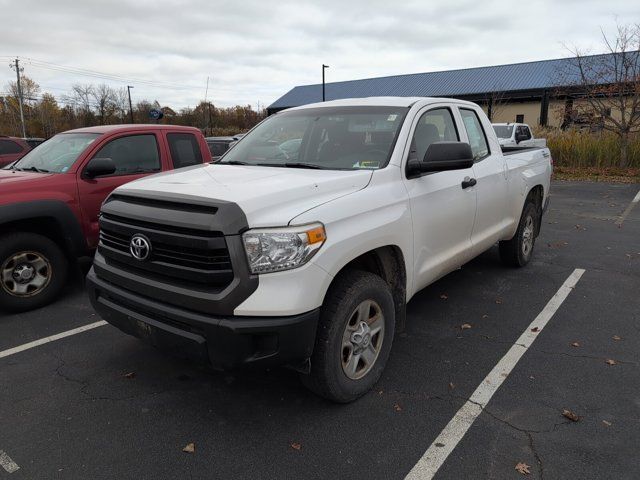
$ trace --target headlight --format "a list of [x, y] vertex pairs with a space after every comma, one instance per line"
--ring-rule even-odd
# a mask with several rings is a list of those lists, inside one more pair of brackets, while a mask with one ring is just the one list
[[280, 271], [296, 268], [306, 263], [319, 249], [326, 239], [324, 226], [318, 223], [303, 226], [282, 228], [249, 230], [243, 234], [243, 241], [250, 268], [252, 274]]

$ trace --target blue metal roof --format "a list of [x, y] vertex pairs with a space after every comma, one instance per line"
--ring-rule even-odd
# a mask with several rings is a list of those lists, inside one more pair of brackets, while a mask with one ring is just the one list
[[[456, 70], [400, 75], [330, 83], [325, 84], [326, 100], [380, 96], [443, 97], [462, 96], [486, 93], [552, 88], [560, 86], [559, 72], [567, 72], [571, 62], [576, 59], [568, 58], [504, 65], [472, 68]], [[296, 86], [268, 107], [270, 109], [282, 109], [322, 101], [322, 84]]]

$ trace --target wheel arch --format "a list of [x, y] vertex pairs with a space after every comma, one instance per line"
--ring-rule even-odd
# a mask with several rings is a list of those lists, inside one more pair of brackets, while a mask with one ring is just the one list
[[537, 209], [539, 213], [537, 217], [536, 228], [535, 233], [536, 237], [539, 235], [541, 227], [542, 211], [543, 207], [544, 193], [545, 195], [543, 184], [537, 184], [530, 189], [528, 193], [523, 206], [530, 202], [533, 202]]
[[87, 244], [80, 224], [73, 213], [64, 202], [52, 200], [45, 200], [20, 203], [0, 206], [0, 227], [2, 233], [19, 232], [29, 232], [39, 234], [51, 239], [59, 245], [67, 255], [74, 258], [87, 254]]
[[386, 245], [367, 251], [352, 259], [342, 266], [335, 276], [331, 284], [333, 284], [342, 273], [349, 270], [361, 270], [369, 272], [379, 276], [388, 284], [391, 290], [394, 302], [396, 321], [399, 330], [403, 330], [406, 315], [407, 275], [404, 256], [401, 248], [396, 245]]

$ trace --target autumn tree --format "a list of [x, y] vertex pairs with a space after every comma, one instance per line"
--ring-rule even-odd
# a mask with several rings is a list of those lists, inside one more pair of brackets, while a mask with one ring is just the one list
[[584, 99], [582, 103], [577, 102], [573, 115], [580, 114], [596, 118], [603, 129], [613, 132], [618, 138], [620, 147], [619, 167], [628, 166], [628, 152], [630, 136], [640, 130], [640, 25], [618, 25], [614, 36], [608, 36], [603, 32], [602, 36], [607, 55], [588, 55], [576, 48], [571, 49], [572, 58], [567, 71], [561, 73], [568, 85], [572, 85], [576, 96]]

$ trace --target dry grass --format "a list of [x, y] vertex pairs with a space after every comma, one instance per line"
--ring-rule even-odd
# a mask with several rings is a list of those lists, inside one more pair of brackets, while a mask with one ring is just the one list
[[[604, 132], [592, 133], [573, 130], [564, 131], [557, 129], [538, 129], [536, 136], [547, 138], [547, 144], [551, 151], [556, 166], [563, 167], [595, 168], [599, 170], [619, 166], [619, 140], [612, 132]], [[628, 151], [629, 167], [634, 168], [640, 168], [640, 135], [634, 135], [631, 140]]]

